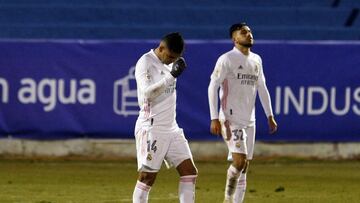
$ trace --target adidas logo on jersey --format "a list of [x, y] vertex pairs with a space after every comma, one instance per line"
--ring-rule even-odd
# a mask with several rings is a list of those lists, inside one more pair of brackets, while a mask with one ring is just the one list
[[162, 70], [160, 74], [163, 75], [165, 74]]
[[243, 67], [241, 65], [237, 68], [239, 69], [243, 69]]

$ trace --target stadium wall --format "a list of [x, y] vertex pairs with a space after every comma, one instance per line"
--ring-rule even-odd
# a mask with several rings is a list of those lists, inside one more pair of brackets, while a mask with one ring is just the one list
[[[68, 158], [113, 159], [136, 159], [136, 154], [135, 141], [131, 139], [109, 139], [105, 140], [93, 139], [76, 139], [56, 141], [45, 141], [29, 140], [8, 138], [0, 140], [0, 157], [46, 158]], [[254, 153], [255, 158], [287, 157], [325, 159], [360, 159], [360, 143], [270, 143], [257, 141]], [[190, 147], [195, 160], [214, 159], [225, 160], [228, 152], [225, 143], [220, 141], [190, 141]]]

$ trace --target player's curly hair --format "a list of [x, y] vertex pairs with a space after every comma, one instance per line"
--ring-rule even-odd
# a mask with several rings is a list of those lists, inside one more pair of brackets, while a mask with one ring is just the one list
[[183, 52], [184, 48], [184, 41], [182, 35], [178, 32], [174, 32], [166, 35], [162, 38], [162, 40], [167, 46], [169, 50], [175, 53], [180, 54]]

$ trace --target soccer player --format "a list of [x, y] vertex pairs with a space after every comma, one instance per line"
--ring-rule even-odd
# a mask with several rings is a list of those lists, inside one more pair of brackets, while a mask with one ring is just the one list
[[178, 125], [176, 121], [176, 81], [186, 67], [186, 63], [181, 56], [184, 49], [184, 41], [180, 33], [170, 33], [163, 37], [157, 48], [153, 49], [146, 53], [138, 60], [135, 70], [135, 75], [137, 86], [138, 101], [140, 108], [139, 114], [135, 128], [135, 133], [139, 176], [133, 194], [133, 203], [144, 203], [148, 202], [148, 195], [163, 161], [169, 166], [175, 166], [180, 176], [179, 187], [179, 199], [181, 203], [190, 203], [194, 202], [195, 194], [195, 182], [197, 175], [197, 170], [193, 162], [192, 155], [183, 131]]
[[[210, 130], [212, 134], [218, 135], [222, 135], [228, 147], [229, 151], [228, 160], [232, 162], [227, 171], [227, 176], [224, 202], [232, 202], [237, 203], [243, 201], [246, 188], [246, 172], [249, 165], [249, 160], [253, 159], [253, 154], [255, 138], [255, 101], [258, 92], [261, 103], [268, 119], [268, 123], [271, 135], [277, 130], [277, 123], [275, 122], [271, 106], [271, 102], [266, 83], [260, 56], [250, 51], [254, 41], [251, 29], [244, 23], [238, 23], [231, 26], [229, 32], [231, 38], [234, 44], [234, 48], [220, 56], [217, 61], [214, 69], [208, 89], [208, 95], [211, 118], [211, 125]], [[220, 97], [220, 112], [218, 112], [218, 97]], [[220, 94], [217, 92], [220, 86]]]

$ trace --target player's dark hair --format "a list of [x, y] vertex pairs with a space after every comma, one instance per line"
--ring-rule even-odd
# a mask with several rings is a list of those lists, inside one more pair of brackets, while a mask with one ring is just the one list
[[165, 42], [165, 43], [170, 51], [175, 53], [180, 54], [183, 52], [184, 48], [184, 42], [183, 38], [180, 33], [176, 32], [172, 33], [170, 33], [166, 35], [162, 38], [162, 41]]
[[231, 26], [229, 29], [229, 33], [231, 39], [232, 37], [232, 35], [234, 31], [239, 30], [243, 27], [248, 25], [244, 22], [241, 23], [237, 23], [232, 25]]

